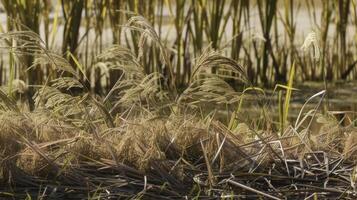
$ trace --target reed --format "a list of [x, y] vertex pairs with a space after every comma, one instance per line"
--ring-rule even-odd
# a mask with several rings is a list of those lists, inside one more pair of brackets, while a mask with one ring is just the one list
[[[108, 8], [108, 15], [112, 32], [113, 38], [113, 44], [117, 44], [115, 45], [121, 44], [122, 37], [121, 33], [122, 29], [121, 25], [125, 23], [125, 17], [124, 13], [120, 12], [121, 10], [125, 10], [126, 2], [117, 0], [111, 0], [113, 1], [109, 1], [105, 2], [107, 3], [106, 7]], [[112, 70], [110, 73], [109, 88], [113, 88], [116, 82], [119, 78], [121, 74], [119, 70]]]
[[330, 23], [332, 15], [332, 10], [333, 4], [334, 3], [330, 2], [327, 4], [323, 4], [323, 8], [321, 22], [321, 49], [323, 53], [322, 54], [321, 63], [320, 61], [321, 74], [326, 77], [326, 80], [331, 80], [333, 72], [331, 66], [328, 66], [326, 60], [329, 57], [325, 56], [328, 54], [328, 42], [327, 38], [330, 26]]
[[82, 0], [77, 0], [73, 1], [61, 1], [62, 3], [62, 12], [64, 20], [64, 25], [62, 45], [62, 53], [65, 54], [69, 51], [70, 52], [74, 55], [77, 55], [80, 35], [79, 34], [79, 30], [81, 25], [82, 13], [82, 12], [84, 8], [84, 1]]
[[[173, 65], [173, 71], [176, 83], [180, 88], [188, 84], [192, 71], [191, 55], [197, 58], [208, 45], [217, 50], [221, 50], [228, 56], [246, 65], [250, 82], [265, 85], [270, 85], [274, 82], [287, 83], [287, 74], [293, 61], [296, 61], [296, 68], [300, 71], [298, 81], [311, 80], [351, 80], [355, 78], [355, 67], [357, 59], [346, 55], [352, 55], [356, 50], [349, 37], [347, 32], [349, 21], [353, 21], [355, 2], [350, 0], [325, 2], [284, 0], [250, 2], [245, 0], [207, 1], [173, 1], [159, 0], [143, 1], [139, 0], [131, 1], [122, 0], [118, 1], [84, 1], [80, 0], [72, 1], [65, 1], [59, 0], [53, 3], [46, 1], [29, 1], [3, 1], [2, 3], [8, 16], [8, 30], [22, 30], [26, 27], [36, 33], [40, 33], [40, 24], [44, 24], [41, 36], [47, 46], [61, 49], [63, 54], [70, 52], [84, 64], [86, 74], [91, 80], [97, 92], [112, 88], [122, 72], [113, 70], [108, 77], [103, 77], [103, 72], [97, 69], [93, 71], [95, 63], [93, 57], [99, 54], [110, 44], [118, 44], [129, 47], [137, 54], [139, 53], [138, 43], [141, 34], [136, 30], [129, 30], [123, 27], [127, 20], [134, 15], [143, 15], [158, 33], [159, 38], [169, 47], [168, 58]], [[301, 57], [299, 51], [299, 45], [302, 41], [298, 39], [296, 22], [301, 8], [308, 11], [311, 20], [311, 24], [317, 28], [321, 50], [321, 59], [319, 63], [315, 63], [307, 57]], [[153, 47], [148, 47], [142, 55], [142, 61], [147, 73], [166, 71], [166, 76], [170, 73], [163, 65], [159, 52]], [[38, 84], [43, 83], [49, 73], [45, 69], [31, 68], [27, 74], [20, 70], [13, 70], [16, 77], [19, 73], [20, 80], [30, 80], [29, 84]], [[258, 13], [259, 24], [263, 40], [257, 40], [259, 34], [257, 30], [252, 30], [253, 11]], [[16, 62], [15, 66], [25, 70], [32, 62], [31, 55], [25, 62]], [[169, 40], [162, 30], [167, 30], [172, 25], [174, 31]], [[55, 44], [55, 38], [62, 35], [61, 44]], [[322, 13], [316, 12], [321, 3]], [[2, 74], [6, 74], [7, 68], [2, 68]], [[334, 43], [330, 39], [333, 34], [335, 38]], [[27, 14], [33, 14], [34, 18], [29, 18]], [[283, 12], [276, 7], [284, 7]], [[58, 30], [64, 31], [57, 35]], [[50, 18], [51, 11], [54, 17]], [[336, 29], [332, 31], [334, 24]], [[111, 36], [107, 37], [108, 31]], [[216, 73], [215, 67], [212, 72]], [[71, 62], [75, 68], [75, 63]]]
[[[39, 1], [2, 1], [8, 16], [8, 30], [0, 34], [0, 50], [10, 57], [8, 62], [0, 63], [3, 80], [0, 90], [0, 198], [23, 199], [67, 199], [114, 199], [118, 198], [139, 199], [202, 199], [235, 198], [262, 199], [300, 199], [305, 198], [338, 199], [353, 199], [356, 195], [356, 121], [349, 113], [320, 111], [328, 90], [323, 90], [307, 98], [296, 117], [291, 116], [297, 83], [333, 73], [332, 79], [337, 80], [351, 67], [340, 68], [331, 65], [325, 69], [321, 62], [332, 64], [351, 63], [352, 58], [344, 61], [337, 52], [344, 45], [346, 55], [355, 51], [355, 45], [351, 45], [346, 29], [337, 31], [332, 43], [329, 36], [330, 22], [343, 27], [353, 17], [356, 24], [356, 11], [347, 11], [346, 4], [356, 6], [354, 1], [333, 2], [338, 11], [324, 5], [319, 30], [309, 33], [302, 45], [297, 45], [296, 1], [290, 0], [255, 1], [231, 0], [166, 1], [162, 0], [106, 1], [62, 0], [53, 5]], [[252, 8], [257, 10], [262, 36], [252, 28]], [[54, 43], [55, 33], [63, 27], [62, 40], [58, 48]], [[306, 1], [314, 22], [316, 1]], [[272, 95], [258, 85], [276, 85]], [[172, 40], [167, 37], [165, 23], [172, 25]], [[284, 3], [285, 13], [279, 13], [279, 3]], [[356, 76], [352, 68], [346, 77]], [[54, 18], [50, 17], [50, 8], [54, 8]], [[338, 14], [337, 23], [331, 20]], [[28, 101], [22, 101], [25, 93]], [[40, 30], [43, 19], [44, 31]], [[299, 50], [307, 54], [301, 56]], [[227, 32], [229, 26], [235, 27]]]
[[[236, 197], [284, 199], [318, 195], [322, 198], [349, 198], [357, 195], [351, 185], [355, 183], [356, 170], [354, 164], [357, 141], [354, 129], [341, 128], [335, 116], [320, 114], [319, 109], [326, 91], [322, 91], [309, 98], [308, 102], [321, 96], [315, 108], [306, 113], [303, 106], [294, 124], [288, 126], [288, 116], [295, 72], [295, 65], [291, 67], [288, 84], [279, 86], [286, 90], [285, 103], [281, 102], [281, 121], [279, 133], [275, 132], [274, 122], [264, 120], [264, 127], [239, 120], [242, 102], [257, 97], [255, 93], [248, 94], [249, 90], [265, 94], [261, 88], [248, 88], [241, 93], [231, 87], [220, 73], [215, 74], [209, 73], [214, 66], [218, 71], [230, 70], [247, 80], [245, 68], [232, 59], [222, 55], [211, 48], [206, 48], [196, 60], [192, 60], [193, 70], [189, 85], [181, 94], [163, 87], [159, 84], [164, 75], [158, 72], [147, 74], [138, 55], [128, 48], [118, 45], [103, 51], [98, 58], [99, 63], [113, 69], [122, 69], [123, 75], [114, 87], [102, 97], [96, 96], [82, 83], [81, 78], [85, 73], [79, 61], [70, 53], [71, 58], [77, 66], [75, 70], [68, 59], [46, 48], [38, 34], [29, 31], [5, 33], [0, 39], [26, 42], [31, 48], [16, 47], [6, 49], [17, 54], [37, 54], [36, 64], [48, 65], [61, 74], [59, 78], [53, 80], [45, 85], [40, 85], [34, 97], [35, 107], [31, 112], [21, 108], [14, 98], [0, 90], [0, 149], [0, 189], [0, 197], [23, 198], [64, 197], [73, 199], [94, 198], [178, 198], [187, 197], [207, 198]], [[225, 105], [229, 112], [233, 111], [231, 105], [238, 105], [229, 123], [222, 122], [214, 114], [219, 106]], [[151, 37], [158, 38], [157, 34], [148, 24], [146, 20], [140, 17], [135, 17], [129, 20], [134, 28], [139, 24], [147, 28], [147, 32], [143, 31], [141, 37], [149, 33]], [[325, 175], [326, 163], [333, 162], [336, 172]], [[82, 92], [74, 94], [67, 93], [72, 88], [82, 88]], [[336, 189], [326, 188], [325, 182], [331, 179], [335, 180], [330, 183]], [[59, 189], [47, 191], [41, 188], [54, 186]], [[162, 51], [166, 48], [157, 40], [159, 47]], [[297, 184], [293, 187], [285, 190], [293, 182]], [[139, 46], [139, 52], [144, 50], [145, 46]], [[290, 168], [301, 169], [293, 173]], [[299, 156], [305, 161], [302, 165]], [[345, 136], [340, 134], [343, 129]], [[309, 174], [302, 174], [308, 170]], [[265, 177], [261, 181], [258, 177]], [[216, 192], [211, 194], [213, 188]]]
[[[268, 83], [268, 74], [267, 74], [270, 63], [269, 63], [271, 52], [273, 51], [272, 46], [271, 30], [273, 26], [273, 21], [275, 17], [276, 13], [277, 6], [277, 2], [276, 0], [268, 1], [270, 2], [258, 0], [257, 3], [258, 3], [258, 7], [260, 23], [263, 34], [264, 39], [265, 39], [262, 51], [262, 61], [261, 66], [257, 66], [259, 67], [261, 72], [259, 75], [261, 80], [263, 84], [267, 85]], [[272, 65], [275, 67], [276, 73], [279, 73], [276, 65]]]
[[[30, 30], [38, 34], [40, 31], [41, 6], [41, 1], [13, 1], [4, 0], [2, 3], [6, 12], [7, 16], [7, 31], [25, 31]], [[10, 79], [8, 83], [10, 86], [10, 91], [12, 83], [16, 76], [16, 72], [18, 73], [18, 79], [25, 81], [29, 85], [42, 84], [44, 79], [44, 74], [42, 70], [37, 66], [31, 67], [33, 64], [35, 56], [30, 54], [26, 55], [22, 55], [18, 57], [19, 61], [15, 63], [15, 59], [14, 55], [11, 51], [9, 55], [10, 73]], [[33, 105], [32, 96], [35, 92], [31, 86], [28, 92], [28, 98], [30, 109], [33, 109]], [[19, 44], [14, 44], [13, 41], [9, 41], [13, 46], [20, 45], [27, 45], [18, 40]], [[18, 66], [17, 70], [15, 70], [16, 66]], [[26, 69], [31, 68], [28, 70]]]
[[351, 1], [350, 0], [346, 0], [344, 1], [338, 1], [338, 5], [337, 6], [338, 10], [336, 32], [337, 36], [339, 39], [339, 46], [338, 46], [340, 50], [339, 63], [340, 69], [341, 71], [345, 71], [347, 66], [347, 61], [346, 57], [347, 53], [347, 34], [346, 36], [347, 30], [347, 26], [350, 10], [350, 5]]

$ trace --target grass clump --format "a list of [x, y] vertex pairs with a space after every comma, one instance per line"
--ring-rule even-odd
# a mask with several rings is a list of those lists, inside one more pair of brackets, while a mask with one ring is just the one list
[[[94, 92], [83, 68], [77, 59], [75, 65], [63, 57], [48, 49], [39, 36], [31, 32], [12, 32], [1, 35], [3, 40], [20, 40], [31, 48], [19, 46], [9, 48], [18, 54], [31, 54], [37, 66], [56, 70], [58, 78], [46, 81], [43, 85], [28, 85], [37, 91], [32, 97], [34, 107], [30, 110], [29, 105], [0, 90], [0, 172], [0, 196], [19, 198], [64, 198], [81, 199], [91, 197], [100, 199], [119, 198], [145, 198], [149, 199], [168, 198], [270, 198], [274, 199], [314, 197], [323, 198], [341, 198], [352, 199], [356, 196], [355, 183], [356, 160], [353, 154], [356, 150], [356, 130], [352, 123], [343, 126], [334, 114], [320, 114], [319, 108], [323, 101], [325, 91], [316, 94], [307, 101], [309, 102], [321, 96], [315, 108], [306, 112], [303, 106], [295, 124], [288, 121], [288, 110], [290, 103], [294, 69], [290, 74], [288, 86], [281, 86], [287, 89], [286, 98], [280, 93], [281, 100], [285, 100], [284, 113], [278, 125], [269, 116], [269, 105], [263, 99], [264, 91], [250, 86], [241, 93], [228, 84], [229, 80], [239, 81], [248, 84], [246, 69], [235, 61], [210, 48], [205, 49], [197, 59], [191, 61], [193, 67], [188, 86], [180, 90], [176, 86], [173, 65], [168, 54], [169, 50], [160, 39], [154, 29], [144, 18], [136, 16], [128, 22], [141, 33], [137, 52], [119, 45], [103, 51], [96, 59], [96, 67], [120, 70], [121, 75], [112, 88], [100, 94]], [[146, 46], [160, 51], [163, 67], [153, 72], [146, 70], [151, 65], [145, 62]], [[243, 101], [257, 102], [261, 107], [262, 117], [251, 121], [247, 119], [249, 114], [240, 111]], [[270, 49], [269, 42], [265, 42], [265, 52]], [[270, 60], [267, 53], [264, 63]], [[273, 17], [267, 23], [272, 23]]]

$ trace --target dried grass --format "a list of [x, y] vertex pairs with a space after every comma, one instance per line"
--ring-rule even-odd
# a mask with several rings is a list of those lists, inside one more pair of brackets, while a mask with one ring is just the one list
[[[210, 50], [206, 50], [196, 61], [191, 83], [182, 93], [172, 89], [174, 82], [173, 75], [168, 88], [161, 82], [165, 77], [161, 72], [145, 73], [139, 61], [140, 57], [119, 46], [104, 52], [99, 58], [100, 63], [111, 68], [123, 68], [123, 75], [114, 88], [103, 97], [94, 95], [78, 77], [84, 75], [81, 69], [73, 70], [66, 60], [51, 52], [35, 42], [36, 50], [47, 63], [64, 73], [62, 77], [39, 87], [33, 99], [36, 106], [32, 112], [20, 109], [18, 102], [0, 89], [0, 172], [0, 195], [11, 195], [15, 198], [22, 198], [24, 186], [29, 195], [39, 199], [41, 195], [50, 198], [75, 198], [81, 199], [90, 197], [97, 198], [186, 198], [261, 198], [266, 197], [275, 199], [292, 198], [304, 198], [315, 195], [319, 198], [353, 198], [356, 194], [354, 183], [356, 159], [354, 155], [356, 144], [356, 129], [352, 125], [344, 129], [333, 114], [319, 114], [318, 108], [324, 98], [321, 98], [316, 108], [305, 113], [303, 107], [294, 126], [287, 124], [280, 134], [276, 133], [276, 126], [265, 117], [264, 126], [252, 126], [249, 122], [239, 121], [234, 128], [218, 119], [215, 113], [221, 111], [218, 106], [225, 105], [228, 111], [224, 114], [227, 118], [242, 98], [241, 94], [231, 87], [221, 75], [208, 74], [206, 70], [230, 70], [245, 78], [245, 69], [235, 61]], [[145, 29], [142, 37], [152, 37], [158, 44], [166, 65], [171, 65], [167, 59], [166, 50], [147, 21], [141, 18], [134, 18], [129, 22]], [[10, 37], [15, 40], [20, 33], [11, 33], [2, 37]], [[325, 94], [324, 91], [314, 95], [307, 102]], [[79, 92], [71, 92], [73, 87], [84, 89]], [[26, 48], [18, 48], [19, 53], [26, 53]], [[250, 113], [239, 113], [244, 117]]]
[[[217, 121], [204, 120], [192, 115], [181, 115], [173, 114], [167, 118], [153, 117], [145, 115], [130, 120], [118, 119], [114, 128], [99, 127], [99, 133], [83, 130], [57, 119], [49, 118], [39, 113], [22, 115], [9, 112], [1, 115], [0, 143], [2, 160], [1, 167], [3, 181], [12, 182], [19, 186], [30, 178], [18, 178], [13, 169], [19, 169], [29, 177], [40, 177], [45, 179], [61, 181], [65, 184], [72, 184], [77, 185], [75, 191], [81, 193], [86, 189], [79, 189], [86, 184], [91, 183], [101, 191], [105, 188], [119, 196], [110, 185], [116, 182], [113, 177], [103, 176], [111, 171], [121, 171], [129, 181], [133, 176], [136, 181], [143, 181], [141, 173], [154, 178], [148, 181], [150, 186], [143, 194], [149, 197], [155, 190], [155, 185], [168, 181], [167, 185], [180, 195], [189, 194], [187, 189], [174, 189], [174, 184], [185, 184], [190, 187], [200, 185], [201, 189], [209, 193], [211, 187], [222, 191], [200, 195], [216, 197], [242, 191], [232, 186], [236, 183], [245, 185], [250, 182], [251, 191], [259, 190], [266, 195], [271, 195], [279, 198], [285, 195], [292, 197], [310, 194], [308, 191], [300, 193], [291, 188], [289, 192], [284, 190], [285, 186], [282, 182], [289, 180], [295, 182], [309, 180], [315, 176], [320, 182], [328, 177], [333, 178], [335, 183], [326, 188], [316, 183], [309, 183], [317, 190], [322, 190], [321, 197], [336, 197], [340, 195], [349, 198], [353, 193], [348, 189], [349, 185], [343, 177], [351, 172], [349, 166], [355, 162], [356, 138], [356, 129], [342, 131], [337, 124], [331, 123], [321, 115], [316, 122], [323, 124], [319, 131], [312, 134], [312, 139], [295, 136], [293, 144], [285, 141], [293, 139], [288, 135], [293, 135], [294, 129], [287, 129], [281, 139], [274, 139], [269, 132], [253, 130], [245, 124], [239, 124], [233, 132], [229, 131], [224, 125]], [[99, 182], [93, 177], [82, 183], [69, 181], [72, 176], [87, 177], [86, 173], [92, 169], [100, 170], [91, 172], [98, 178], [103, 177]], [[271, 182], [269, 183], [253, 181], [258, 175]], [[302, 175], [300, 170], [296, 171], [300, 166], [306, 169], [307, 174]], [[266, 139], [256, 139], [256, 133]], [[126, 194], [137, 194], [132, 190], [128, 190]], [[244, 193], [248, 197], [254, 197], [253, 193]], [[329, 173], [327, 177], [322, 176], [317, 173]], [[331, 167], [325, 172], [325, 163]], [[274, 185], [275, 190], [269, 189], [269, 184]], [[337, 183], [335, 191], [329, 188]], [[281, 172], [274, 172], [274, 168]], [[338, 171], [344, 167], [345, 171]], [[16, 167], [10, 170], [9, 166]], [[104, 184], [100, 187], [97, 183]], [[33, 184], [45, 184], [39, 182]], [[300, 189], [306, 186], [300, 185]], [[273, 193], [277, 189], [279, 193]], [[315, 155], [317, 160], [312, 159]], [[258, 196], [263, 194], [257, 192]]]

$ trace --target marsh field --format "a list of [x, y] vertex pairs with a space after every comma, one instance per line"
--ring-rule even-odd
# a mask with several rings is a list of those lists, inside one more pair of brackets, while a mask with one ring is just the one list
[[357, 199], [357, 0], [109, 0], [0, 0], [0, 199], [265, 199]]

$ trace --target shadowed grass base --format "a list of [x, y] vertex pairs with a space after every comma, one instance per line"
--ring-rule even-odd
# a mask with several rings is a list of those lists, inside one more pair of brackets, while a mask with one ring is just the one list
[[166, 118], [142, 116], [133, 120], [116, 118], [114, 128], [101, 130], [99, 122], [95, 133], [76, 127], [57, 118], [48, 116], [42, 111], [31, 113], [2, 112], [0, 116], [1, 182], [0, 197], [5, 198], [23, 199], [30, 196], [34, 199], [49, 198], [83, 199], [136, 198], [153, 199], [192, 198], [196, 197], [209, 199], [224, 198], [243, 198], [253, 199], [261, 197], [277, 199], [292, 198], [297, 199], [316, 196], [320, 199], [331, 198], [353, 199], [356, 194], [351, 184], [356, 178], [356, 156], [357, 133], [354, 128], [342, 128], [332, 119], [321, 115], [311, 129], [310, 139], [304, 135], [305, 129], [301, 129], [297, 134], [293, 128], [288, 128], [279, 139], [269, 131], [253, 130], [244, 124], [239, 124], [237, 130], [229, 131], [226, 126], [215, 120], [204, 120], [191, 115], [172, 115]]

